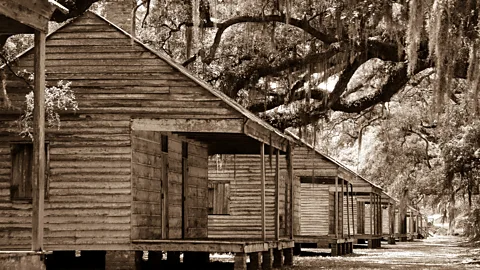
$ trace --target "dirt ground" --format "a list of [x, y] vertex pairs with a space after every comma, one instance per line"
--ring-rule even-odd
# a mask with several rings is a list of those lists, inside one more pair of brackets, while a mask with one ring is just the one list
[[299, 270], [322, 269], [431, 269], [480, 269], [480, 247], [471, 247], [464, 238], [447, 236], [435, 236], [427, 239], [410, 242], [397, 243], [396, 245], [389, 245], [382, 241], [382, 248], [376, 249], [354, 249], [354, 254], [340, 257], [318, 256], [319, 250], [312, 249], [302, 253], [301, 256], [295, 257], [293, 269]]

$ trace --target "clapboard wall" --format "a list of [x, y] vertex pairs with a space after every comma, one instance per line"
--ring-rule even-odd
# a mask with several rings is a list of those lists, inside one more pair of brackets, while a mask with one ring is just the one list
[[[294, 217], [297, 225], [294, 231], [295, 235], [324, 236], [331, 235], [335, 235], [335, 184], [301, 183], [298, 189], [298, 195], [294, 198], [298, 203], [297, 209], [298, 214]], [[329, 182], [333, 183], [338, 176], [338, 183], [337, 187], [339, 204], [339, 237], [343, 237], [342, 233], [346, 231], [346, 222], [344, 217], [346, 217], [346, 202], [341, 192], [342, 188], [342, 178], [347, 178], [339, 169], [338, 165], [308, 147], [297, 146], [294, 150], [293, 163], [296, 178], [296, 182], [300, 183], [300, 178], [314, 178], [319, 177]], [[343, 191], [346, 192], [348, 188], [345, 181]], [[311, 199], [313, 195], [315, 200]]]
[[382, 206], [382, 234], [390, 234], [390, 215], [388, 206]]
[[[347, 199], [347, 196], [344, 197], [345, 202], [344, 205], [344, 209], [343, 211], [345, 215], [345, 217], [343, 220], [343, 230], [345, 235], [348, 235], [348, 226], [350, 226], [350, 235], [353, 235], [357, 233], [357, 223], [358, 221], [356, 220], [357, 214], [357, 202], [355, 196], [351, 196], [350, 193]], [[350, 216], [349, 220], [347, 220], [347, 205], [346, 200], [348, 199], [348, 213]], [[353, 208], [352, 205], [352, 200], [353, 202]], [[353, 215], [352, 213], [353, 210]]]
[[330, 223], [334, 222], [332, 210], [333, 210], [333, 196], [330, 196], [329, 185], [324, 185], [308, 183], [301, 183], [300, 188], [300, 231], [298, 235], [310, 236], [314, 235], [321, 236], [330, 234]]
[[[209, 168], [208, 177], [210, 189], [213, 189], [216, 184], [221, 183], [227, 183], [229, 187], [229, 194], [225, 197], [229, 202], [220, 202], [221, 198], [213, 203], [228, 205], [228, 210], [222, 214], [210, 214], [208, 217], [208, 238], [260, 238], [262, 233], [261, 228], [261, 179], [260, 168], [261, 160], [260, 155], [222, 155], [220, 156], [212, 156], [209, 160]], [[267, 238], [275, 238], [275, 155], [269, 156], [268, 153], [265, 157], [265, 198], [266, 234]], [[289, 192], [287, 180], [287, 176], [285, 156], [281, 155], [279, 161], [280, 168], [279, 181], [279, 232], [281, 237], [288, 236], [285, 214], [286, 208], [291, 206], [286, 201], [286, 196]]]
[[[133, 226], [137, 221], [132, 220], [132, 200], [135, 195], [132, 190], [131, 172], [131, 119], [145, 118], [192, 119], [234, 119], [243, 117], [225, 105], [221, 100], [175, 69], [157, 55], [132, 40], [125, 34], [94, 14], [87, 12], [48, 37], [46, 44], [46, 69], [48, 85], [56, 85], [59, 80], [70, 81], [80, 108], [76, 113], [61, 113], [61, 129], [53, 128], [47, 130], [46, 138], [49, 150], [48, 179], [48, 192], [45, 204], [45, 247], [50, 250], [123, 249], [129, 248]], [[31, 221], [31, 203], [10, 200], [11, 143], [29, 140], [19, 137], [17, 120], [24, 105], [25, 96], [30, 90], [23, 81], [10, 74], [7, 68], [7, 92], [13, 106], [7, 110], [3, 109], [0, 114], [0, 249], [30, 249]], [[206, 148], [201, 146], [188, 148], [201, 151], [200, 157], [190, 160], [205, 163], [205, 169], [198, 164], [190, 169], [196, 173], [189, 185], [188, 193], [198, 193], [197, 201], [189, 203], [191, 208], [201, 205], [206, 187], [201, 184], [207, 173], [205, 154]], [[12, 64], [14, 70], [33, 70], [33, 52], [29, 51]], [[206, 223], [206, 208], [197, 220], [190, 211], [191, 223]], [[206, 228], [191, 229], [187, 235], [196, 236], [206, 236]], [[178, 174], [170, 173], [169, 182], [178, 181]], [[178, 231], [171, 231], [172, 237], [179, 237]], [[170, 163], [170, 170], [179, 170]]]

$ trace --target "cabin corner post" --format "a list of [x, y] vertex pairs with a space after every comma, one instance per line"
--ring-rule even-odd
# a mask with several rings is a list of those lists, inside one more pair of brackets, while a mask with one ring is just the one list
[[353, 184], [350, 184], [350, 196], [352, 212], [352, 235], [355, 235], [355, 218], [354, 205], [353, 188]]
[[287, 148], [287, 156], [288, 160], [287, 160], [289, 184], [290, 184], [290, 203], [289, 207], [290, 209], [288, 219], [289, 217], [290, 224], [289, 233], [290, 239], [294, 239], [294, 211], [293, 213], [294, 207], [294, 180], [293, 159], [293, 147], [289, 141]]
[[46, 37], [46, 33], [36, 30], [34, 40], [35, 44], [34, 49], [35, 58], [34, 59], [34, 116], [33, 131], [34, 179], [32, 187], [32, 251], [43, 251], [43, 242], [44, 226], [43, 222], [44, 214], [45, 171], [45, 132], [44, 128], [45, 124], [45, 63], [46, 51], [45, 47]]
[[334, 217], [335, 223], [335, 236], [337, 240], [339, 236], [338, 232], [339, 224], [339, 217], [338, 192], [338, 168], [337, 171], [335, 179], [335, 192], [334, 196], [335, 204], [334, 202], [335, 219]]
[[342, 176], [341, 181], [341, 193], [339, 197], [341, 201], [341, 206], [339, 203], [339, 211], [342, 211], [342, 218], [343, 219], [339, 220], [340, 234], [343, 239], [344, 237], [344, 231], [343, 227], [344, 221], [344, 211], [343, 213], [344, 207], [344, 184], [345, 182]]
[[373, 194], [374, 193], [370, 192], [370, 210], [369, 208], [370, 214], [369, 212], [370, 218], [370, 235], [374, 235], [373, 228], [373, 218], [374, 220], [373, 215]]
[[265, 145], [266, 144], [262, 143], [260, 145], [260, 155], [261, 159], [260, 163], [261, 167], [260, 171], [261, 177], [261, 230], [262, 240], [264, 241], [266, 240], [265, 219], [265, 167], [265, 149], [264, 151]]
[[[347, 225], [347, 237], [351, 238], [349, 237], [351, 236], [350, 231], [350, 221], [349, 200], [349, 194], [350, 196], [349, 189], [349, 184], [347, 180], [346, 189], [346, 203]], [[345, 198], [345, 195], [341, 195], [344, 196]]]
[[280, 150], [276, 149], [275, 162], [275, 240], [279, 241], [280, 237], [280, 223], [279, 216], [280, 208], [279, 210], [280, 204], [279, 197], [279, 181], [280, 177], [279, 175], [280, 171], [279, 158]]

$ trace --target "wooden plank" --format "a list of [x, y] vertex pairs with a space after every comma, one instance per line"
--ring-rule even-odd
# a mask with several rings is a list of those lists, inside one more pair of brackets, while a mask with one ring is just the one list
[[293, 155], [293, 151], [292, 146], [289, 142], [288, 145], [287, 150], [288, 160], [291, 161], [287, 163], [288, 169], [287, 168], [288, 173], [288, 183], [290, 186], [290, 200], [288, 216], [286, 219], [290, 218], [290, 224], [289, 233], [290, 239], [293, 239], [294, 235], [293, 221], [293, 217], [294, 213], [293, 214], [294, 199], [295, 201], [294, 194], [294, 180]]
[[260, 145], [260, 154], [261, 162], [260, 160], [261, 188], [261, 218], [262, 238], [265, 242], [266, 238], [265, 221], [265, 155], [264, 151], [265, 145], [266, 144], [262, 143]]
[[[40, 32], [46, 33], [48, 30], [48, 26], [49, 16], [54, 10], [54, 8], [50, 8], [50, 10], [46, 10], [42, 13], [39, 13], [40, 10], [37, 10], [37, 6], [31, 3], [26, 2], [22, 3], [18, 1], [0, 1], [0, 13], [8, 17], [20, 22], [33, 28]], [[42, 2], [38, 1], [36, 2], [40, 5], [39, 7], [44, 6]]]
[[187, 119], [134, 119], [132, 123], [132, 130], [150, 130], [154, 131], [177, 132], [211, 132], [234, 133], [242, 133], [243, 119], [233, 119], [211, 120]]
[[280, 182], [279, 184], [280, 179], [280, 175], [279, 156], [279, 150], [276, 150], [275, 153], [275, 207], [275, 239], [278, 241], [280, 238], [280, 224], [279, 215], [280, 217], [279, 211], [280, 203], [279, 199], [280, 193], [279, 195], [279, 190]]
[[33, 193], [33, 198], [32, 203], [33, 207], [32, 222], [32, 251], [42, 251], [43, 249], [44, 208], [45, 172], [45, 89], [45, 51], [46, 33], [37, 30], [35, 33], [35, 55], [34, 100], [34, 179], [32, 187]]
[[335, 179], [335, 189], [334, 196], [335, 204], [334, 202], [335, 227], [335, 235], [337, 239], [339, 237], [338, 233], [339, 227], [339, 214], [338, 195], [338, 176], [336, 176]]

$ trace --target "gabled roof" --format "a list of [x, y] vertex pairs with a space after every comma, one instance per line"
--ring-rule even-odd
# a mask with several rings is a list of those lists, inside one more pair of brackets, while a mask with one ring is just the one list
[[[253, 134], [247, 134], [248, 130], [244, 127], [244, 133], [268, 144], [271, 142], [280, 141], [280, 145], [273, 145], [284, 150], [288, 147], [287, 146], [292, 140], [281, 132], [270, 125], [260, 118], [243, 107], [226, 95], [213, 87], [203, 80], [197, 77], [184, 67], [166, 55], [153, 49], [111, 22], [102, 16], [90, 11], [85, 12], [94, 15], [104, 21], [131, 39], [132, 41], [141, 46], [158, 57], [179, 72], [190, 79], [202, 88], [221, 100], [229, 107], [247, 119], [244, 126], [249, 124], [263, 129], [269, 133], [268, 136], [262, 136], [271, 138], [267, 139], [263, 138], [263, 140]], [[61, 29], [65, 28], [77, 19], [85, 15], [81, 15], [76, 18], [71, 20], [64, 25], [48, 35], [47, 39]], [[34, 48], [30, 46], [30, 48], [19, 54], [13, 61], [30, 52]], [[2, 69], [5, 65], [0, 67]]]
[[381, 190], [383, 189], [363, 177], [357, 173], [348, 168], [344, 165], [338, 161], [314, 148], [313, 145], [312, 145], [308, 143], [291, 132], [287, 130], [286, 129], [285, 134], [290, 137], [291, 137], [298, 143], [314, 151], [319, 155], [338, 166], [340, 168], [348, 173], [352, 174], [353, 176], [362, 180], [372, 186]]

